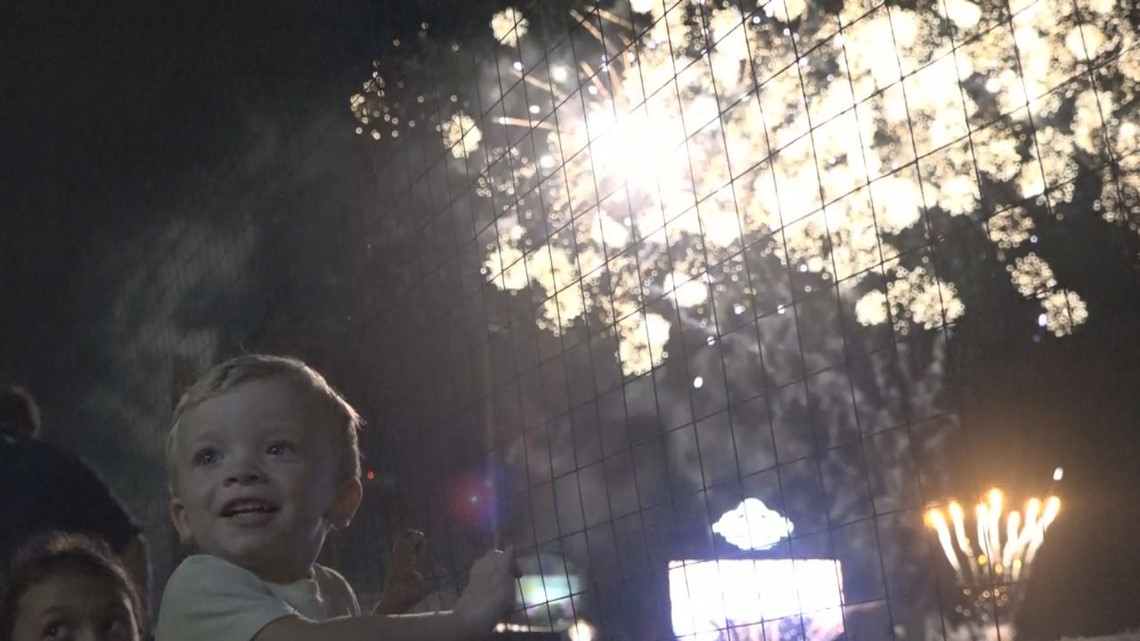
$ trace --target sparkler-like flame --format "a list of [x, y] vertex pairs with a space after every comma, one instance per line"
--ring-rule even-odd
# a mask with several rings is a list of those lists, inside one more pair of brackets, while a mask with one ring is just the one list
[[944, 556], [954, 571], [958, 586], [971, 602], [966, 606], [959, 606], [959, 612], [967, 617], [976, 616], [985, 617], [990, 604], [1002, 609], [1014, 606], [1021, 595], [1021, 588], [1048, 529], [1060, 513], [1061, 503], [1059, 497], [1051, 496], [1043, 503], [1035, 497], [1026, 503], [1024, 521], [1021, 513], [1015, 510], [1004, 512], [1004, 494], [995, 488], [988, 493], [985, 500], [977, 504], [975, 520], [977, 548], [967, 536], [965, 512], [959, 503], [951, 502], [945, 511], [935, 508], [927, 512], [926, 521], [935, 533]]
[[[844, 296], [854, 296], [857, 321], [869, 325], [891, 322], [899, 333], [951, 323], [965, 314], [965, 302], [927, 251], [933, 216], [978, 218], [1018, 292], [1041, 303], [1042, 327], [1057, 336], [1069, 335], [1089, 318], [1083, 298], [1064, 287], [1045, 258], [1024, 248], [1037, 242], [1035, 216], [1064, 217], [1082, 165], [1102, 174], [1103, 188], [1094, 208], [1106, 220], [1140, 229], [1140, 123], [1132, 104], [1140, 78], [1140, 42], [1128, 17], [1110, 0], [1019, 0], [1007, 9], [1006, 3], [942, 0], [931, 10], [848, 2], [836, 15], [801, 0], [772, 0], [747, 13], [727, 4], [633, 0], [627, 17], [595, 5], [573, 15], [573, 60], [553, 51], [540, 63], [512, 63], [522, 88], [501, 99], [506, 115], [470, 124], [457, 112], [441, 130], [455, 157], [483, 163], [477, 193], [494, 200], [500, 213], [495, 237], [486, 239], [485, 277], [504, 290], [536, 289], [539, 326], [558, 334], [587, 315], [599, 315], [618, 340], [617, 356], [629, 376], [663, 362], [673, 317], [715, 331], [721, 317], [764, 305], [764, 283], [751, 283], [744, 254], [774, 257], [810, 278], [796, 285], [806, 291], [842, 281]], [[390, 96], [377, 75], [351, 103], [359, 119], [385, 115]], [[494, 16], [493, 36], [512, 51], [527, 37], [523, 12], [510, 9]], [[983, 202], [982, 184], [1006, 185]], [[670, 301], [681, 314], [660, 310], [661, 299]], [[1091, 65], [1110, 82], [1092, 82]]]

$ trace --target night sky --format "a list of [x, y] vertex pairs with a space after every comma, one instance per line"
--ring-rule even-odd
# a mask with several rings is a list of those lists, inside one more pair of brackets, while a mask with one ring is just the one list
[[[437, 34], [462, 36], [482, 26], [455, 14], [459, 5], [485, 17], [494, 3], [427, 0], [415, 3], [281, 3], [33, 3], [0, 8], [0, 147], [4, 155], [0, 173], [0, 292], [0, 381], [26, 384], [43, 403], [48, 439], [72, 445], [95, 464], [150, 528], [164, 527], [158, 451], [164, 400], [144, 388], [130, 366], [168, 367], [161, 348], [141, 336], [163, 337], [163, 322], [229, 351], [246, 346], [302, 350], [353, 398], [393, 377], [378, 363], [336, 340], [361, 330], [354, 297], [384, 298], [397, 284], [382, 279], [364, 286], [371, 265], [388, 265], [361, 247], [362, 218], [376, 212], [375, 150], [355, 135], [347, 99], [394, 35], [409, 33], [424, 18]], [[959, 255], [975, 286], [970, 311], [951, 335], [950, 364], [963, 433], [950, 447], [948, 460], [963, 496], [994, 483], [1023, 494], [1045, 494], [1054, 466], [1064, 466], [1065, 480], [1055, 488], [1065, 506], [1043, 549], [1020, 626], [1028, 637], [1053, 638], [1064, 633], [1106, 633], [1140, 625], [1140, 267], [1137, 237], [1089, 218], [1043, 230], [1042, 249], [1066, 283], [1088, 300], [1091, 320], [1070, 338], [1041, 337], [1032, 307], [1020, 301], [994, 257]], [[215, 247], [219, 266], [234, 256], [244, 275], [144, 268]], [[361, 408], [376, 424], [402, 412], [365, 400]], [[165, 529], [151, 532], [161, 577], [168, 558]], [[374, 336], [374, 347], [400, 360], [401, 346]], [[136, 463], [135, 473], [111, 465], [123, 456]], [[131, 438], [121, 439], [117, 420], [132, 422]], [[178, 244], [198, 233], [204, 250]], [[179, 291], [176, 301], [154, 302], [167, 289]], [[365, 447], [378, 448], [380, 435], [365, 436]], [[166, 285], [167, 272], [187, 280]], [[400, 454], [376, 452], [378, 462]]]

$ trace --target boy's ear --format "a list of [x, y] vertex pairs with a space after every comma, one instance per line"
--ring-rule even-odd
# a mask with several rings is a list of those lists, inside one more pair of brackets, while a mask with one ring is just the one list
[[171, 519], [174, 526], [179, 535], [180, 542], [185, 545], [191, 544], [193, 540], [190, 527], [185, 507], [181, 501], [176, 497], [171, 499], [169, 507]]
[[362, 498], [362, 485], [358, 479], [353, 478], [345, 481], [340, 486], [326, 515], [326, 519], [334, 528], [343, 529], [348, 526], [360, 505]]

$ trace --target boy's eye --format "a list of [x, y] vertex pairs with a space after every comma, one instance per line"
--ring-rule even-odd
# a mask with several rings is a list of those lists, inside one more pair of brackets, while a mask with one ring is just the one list
[[296, 452], [295, 446], [291, 443], [287, 441], [275, 441], [268, 446], [267, 453], [271, 455], [282, 455]]
[[218, 460], [218, 451], [212, 448], [204, 448], [195, 452], [192, 458], [192, 463], [196, 466], [210, 465]]

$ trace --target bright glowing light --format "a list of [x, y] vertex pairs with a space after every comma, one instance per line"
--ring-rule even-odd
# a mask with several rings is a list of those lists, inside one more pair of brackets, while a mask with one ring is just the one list
[[1062, 467], [1056, 467], [1053, 473], [1053, 481], [1061, 481], [1063, 478], [1064, 472]]
[[698, 376], [694, 378], [692, 385], [695, 389], [699, 389], [704, 386], [704, 381], [702, 377]]
[[519, 39], [527, 33], [529, 23], [522, 13], [513, 8], [509, 8], [495, 14], [490, 23], [493, 37], [506, 46], [513, 47], [517, 45]]
[[699, 280], [682, 281], [679, 285], [676, 274], [670, 273], [665, 279], [665, 292], [675, 300], [678, 305], [690, 308], [700, 305], [707, 301], [709, 294], [707, 285]]
[[857, 303], [855, 309], [857, 321], [864, 325], [878, 325], [884, 323], [888, 318], [888, 302], [887, 295], [879, 290], [871, 290], [864, 295]]
[[637, 13], [648, 14], [656, 9], [660, 9], [662, 5], [662, 0], [630, 0], [630, 7], [633, 12]]
[[442, 129], [442, 134], [444, 146], [449, 149], [455, 158], [465, 158], [477, 149], [483, 134], [473, 119], [462, 112], [458, 112], [452, 116]]
[[1000, 528], [1002, 514], [1003, 498], [1002, 492], [998, 489], [994, 487], [988, 494], [989, 507], [986, 528], [988, 536], [987, 545], [987, 554], [992, 558], [1000, 558], [1001, 553]]
[[[758, 106], [748, 91], [750, 58], [761, 64], [760, 52], [788, 46], [784, 37], [755, 41], [738, 8], [709, 8], [707, 31], [693, 31], [683, 5], [678, 5], [667, 19], [658, 20], [641, 41], [637, 56], [603, 55], [603, 66], [584, 70], [583, 101], [565, 101], [562, 92], [536, 80], [528, 85], [553, 92], [552, 101], [563, 104], [555, 126], [530, 130], [541, 152], [537, 163], [518, 162], [514, 176], [488, 177], [483, 196], [501, 192], [508, 200], [526, 186], [541, 180], [546, 223], [555, 229], [577, 220], [564, 240], [591, 264], [606, 264], [618, 279], [591, 279], [580, 286], [582, 306], [560, 311], [561, 297], [547, 283], [574, 279], [578, 271], [568, 266], [562, 271], [527, 261], [527, 274], [550, 296], [538, 325], [560, 333], [565, 322], [597, 309], [618, 332], [621, 367], [627, 375], [636, 375], [661, 362], [670, 333], [666, 317], [640, 312], [646, 291], [663, 291], [678, 308], [696, 312], [709, 303], [709, 287], [729, 288], [730, 309], [748, 309], [737, 300], [753, 295], [752, 284], [738, 274], [715, 277], [701, 271], [703, 251], [696, 244], [699, 238], [714, 254], [779, 227], [782, 219], [790, 221], [811, 211], [790, 208], [813, 199], [787, 198], [788, 209], [779, 211], [780, 194], [818, 194], [820, 183], [810, 145], [786, 147], [776, 164], [761, 164], [775, 146], [791, 141], [808, 125], [802, 116], [784, 125], [766, 126], [762, 114], [794, 109], [800, 81], [786, 74], [769, 82]], [[874, 179], [861, 196], [830, 204], [827, 227], [813, 222], [784, 231], [785, 249], [773, 254], [814, 274], [830, 274], [857, 282], [882, 259], [885, 240], [876, 234], [870, 195], [877, 203], [882, 232], [900, 232], [920, 223], [922, 194], [915, 181], [899, 173]], [[894, 288], [861, 301], [859, 320], [870, 325], [886, 321], [888, 308], [902, 332], [914, 323], [928, 329], [958, 319], [964, 310], [953, 284], [934, 277], [925, 268], [891, 265]], [[849, 110], [820, 140], [830, 163], [829, 199], [866, 184], [869, 167], [863, 161], [874, 132], [860, 129]], [[629, 242], [639, 238], [639, 252], [618, 253], [625, 245], [583, 236], [609, 221], [598, 200], [600, 193], [627, 194], [631, 215]], [[595, 16], [633, 35], [632, 25], [605, 9], [596, 9], [590, 19], [573, 10], [572, 15], [605, 46], [592, 21]], [[535, 239], [529, 233], [499, 241], [498, 254], [522, 252], [525, 245], [549, 244], [551, 255], [562, 250], [545, 238]], [[764, 10], [783, 22], [794, 21], [807, 11], [807, 3], [778, 1], [766, 4]], [[522, 290], [503, 271], [492, 254], [484, 268], [492, 282], [516, 292]], [[682, 67], [691, 69], [680, 92], [658, 90]], [[570, 79], [560, 61], [553, 60], [549, 74], [556, 87]], [[723, 113], [712, 87], [724, 95], [739, 95], [737, 106]], [[531, 120], [520, 115], [500, 118], [502, 125], [531, 127]], [[821, 104], [841, 111], [842, 93], [825, 94]], [[697, 51], [713, 43], [711, 65], [696, 64]], [[733, 173], [754, 166], [760, 169], [728, 189]], [[485, 149], [489, 166], [515, 149]], [[943, 182], [960, 194], [960, 171], [954, 170]], [[665, 5], [650, 1], [634, 7], [634, 12], [657, 12]], [[670, 246], [675, 249], [670, 268], [660, 269]], [[552, 166], [544, 159], [567, 159], [563, 167]], [[641, 319], [661, 324], [648, 332]], [[697, 212], [691, 208], [698, 199], [705, 199]], [[907, 126], [904, 112], [896, 126]], [[672, 41], [673, 48], [652, 45]]]
[[928, 512], [928, 523], [935, 528], [939, 541], [944, 553], [957, 573], [961, 573], [961, 568], [952, 544], [949, 526], [944, 516], [940, 510], [933, 509]]
[[965, 530], [964, 512], [960, 504], [956, 502], [950, 502], [949, 510], [954, 527], [955, 536], [958, 545], [968, 559], [973, 557], [974, 555], [970, 540], [967, 536]]
[[900, 266], [896, 271], [898, 279], [888, 284], [887, 299], [895, 319], [895, 329], [904, 334], [909, 331], [909, 320], [928, 329], [943, 325], [943, 316], [947, 322], [952, 322], [961, 317], [966, 309], [958, 298], [955, 286], [929, 275], [922, 266], [909, 270]]
[[1088, 317], [1088, 312], [1086, 304], [1077, 293], [1067, 290], [1057, 290], [1042, 297], [1042, 304], [1046, 318], [1046, 328], [1056, 336], [1061, 337], [1072, 333], [1076, 327], [1084, 323]]
[[1028, 298], [1041, 295], [1055, 287], [1057, 283], [1052, 270], [1048, 263], [1031, 251], [1026, 256], [1015, 259], [1015, 264], [1006, 266], [1011, 276], [1012, 280], [1019, 293]]
[[[1019, 540], [1018, 532], [1020, 524], [1020, 513], [1016, 511], [1011, 511], [1007, 517], [1006, 542]], [[1002, 558], [1002, 565], [1008, 568], [1013, 566], [1015, 561], [1014, 555], [1016, 554], [1016, 545], [1006, 545]]]
[[926, 523], [935, 533], [944, 556], [954, 571], [958, 584], [971, 601], [967, 609], [982, 616], [994, 602], [1001, 608], [1016, 607], [1023, 593], [1024, 580], [1043, 541], [1046, 531], [1059, 514], [1061, 503], [1057, 497], [1049, 497], [1043, 505], [1039, 499], [1033, 498], [1026, 503], [1024, 520], [1019, 511], [1006, 511], [1004, 494], [997, 488], [988, 491], [985, 500], [976, 505], [975, 522], [980, 550], [975, 550], [966, 534], [965, 513], [960, 504], [953, 502], [948, 507], [954, 535], [951, 540], [951, 526], [940, 509], [932, 509], [927, 512]]
[[566, 630], [566, 634], [569, 641], [593, 641], [596, 635], [596, 629], [589, 623], [582, 619], [578, 619]]
[[732, 510], [724, 513], [712, 527], [713, 532], [721, 535], [729, 542], [742, 550], [761, 550], [770, 549], [794, 531], [794, 524], [776, 511], [769, 508], [759, 499], [749, 497]]
[[761, 0], [757, 5], [763, 7], [763, 11], [770, 17], [772, 17], [784, 23], [788, 23], [801, 17], [807, 6], [806, 0]]
[[1044, 513], [1033, 533], [1027, 550], [1024, 559], [1024, 564], [1027, 566], [1031, 564], [1044, 541], [1044, 537], [1047, 529], [1055, 519], [1059, 513], [1061, 505], [1058, 497], [1051, 497], [1046, 501]]
[[829, 641], [843, 634], [841, 565], [838, 561], [827, 559], [806, 560], [753, 560], [671, 561], [669, 565], [669, 586], [673, 631], [678, 638], [705, 641], [720, 640], [723, 629], [735, 629], [729, 638], [755, 638], [780, 639], [780, 619], [796, 617], [796, 630], [802, 613], [804, 625], [804, 638], [808, 641]]
[[[968, 29], [974, 27], [980, 20], [982, 13], [981, 8], [976, 4], [967, 0], [946, 0], [945, 5], [945, 11], [946, 15], [953, 23], [957, 27], [961, 29]], [[938, 8], [942, 8], [941, 2]]]
[[581, 579], [575, 574], [553, 574], [525, 574], [517, 581], [516, 596], [516, 604], [529, 611], [533, 610], [535, 615], [549, 607], [552, 614], [557, 618], [569, 618], [575, 614], [571, 596], [581, 593]]
[[[525, 100], [505, 100], [492, 118], [518, 135], [488, 137], [458, 114], [440, 125], [443, 139], [468, 175], [478, 175], [475, 194], [495, 199], [502, 224], [525, 220], [524, 211], [541, 209], [543, 221], [517, 223], [523, 231], [486, 243], [484, 272], [495, 286], [516, 293], [532, 284], [546, 296], [538, 326], [558, 334], [583, 315], [596, 314], [617, 333], [622, 371], [631, 377], [663, 362], [673, 321], [714, 332], [710, 289], [726, 309], [764, 295], [771, 283], [750, 281], [748, 273], [712, 273], [708, 266], [746, 248], [800, 269], [810, 279], [844, 283], [862, 325], [892, 324], [901, 333], [951, 324], [967, 313], [952, 271], [929, 265], [910, 237], [927, 233], [933, 216], [977, 216], [1018, 294], [1040, 303], [1045, 329], [1058, 338], [1073, 333], [1088, 320], [1089, 308], [1079, 294], [1066, 288], [1045, 257], [1025, 250], [1042, 233], [1034, 219], [1061, 211], [1072, 202], [1079, 169], [1094, 171], [1106, 186], [1094, 205], [1103, 221], [1140, 229], [1140, 112], [1129, 107], [1140, 86], [1140, 41], [1115, 0], [1070, 3], [1020, 2], [1009, 28], [996, 26], [990, 6], [968, 0], [953, 0], [873, 11], [860, 2], [834, 15], [803, 0], [761, 0], [750, 17], [731, 3], [666, 3], [659, 0], [630, 0], [632, 13], [653, 17], [647, 31], [616, 11], [585, 2], [570, 12], [581, 42], [530, 65], [511, 50], [506, 61], [526, 87]], [[349, 102], [362, 134], [399, 119], [398, 99], [378, 71]], [[512, 48], [528, 26], [524, 15], [512, 7], [491, 18], [492, 36]], [[623, 210], [626, 242], [610, 242], [608, 211]], [[665, 292], [678, 315], [649, 313], [644, 305]], [[1094, 86], [1087, 80], [1089, 63], [1120, 81]], [[516, 273], [506, 274], [499, 255], [524, 256]], [[490, 94], [507, 86], [496, 63]], [[982, 184], [998, 185], [981, 211]], [[946, 49], [946, 33], [957, 33], [961, 47]], [[549, 105], [557, 105], [556, 118], [541, 118]], [[528, 256], [554, 256], [554, 267]]]
[[1055, 496], [1052, 496], [1047, 499], [1044, 519], [1046, 528], [1050, 525], [1059, 513], [1061, 506], [1061, 502], [1059, 498]]

